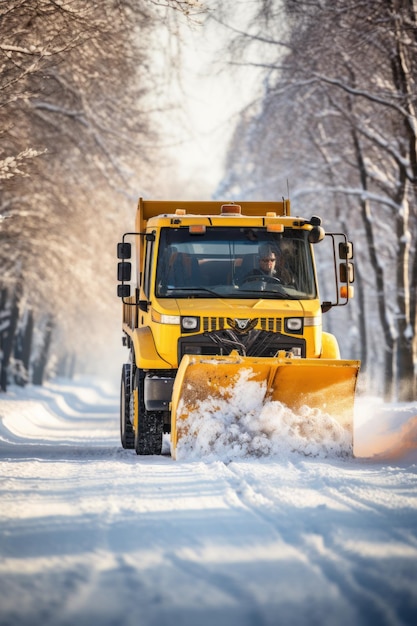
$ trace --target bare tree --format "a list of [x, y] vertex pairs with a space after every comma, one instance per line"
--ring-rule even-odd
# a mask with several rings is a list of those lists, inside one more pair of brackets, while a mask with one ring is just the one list
[[[258, 55], [261, 38], [268, 49], [275, 47], [275, 58], [263, 64], [267, 78], [262, 106], [245, 118], [235, 137], [235, 142], [251, 141], [250, 157], [246, 159], [245, 168], [251, 167], [257, 189], [277, 190], [278, 171], [286, 172], [293, 166], [293, 199], [314, 202], [319, 195], [326, 207], [335, 206], [335, 218], [344, 221], [361, 244], [359, 260], [374, 273], [374, 283], [366, 282], [366, 297], [362, 299], [369, 315], [367, 348], [373, 352], [384, 351], [384, 386], [387, 397], [391, 397], [391, 380], [396, 378], [398, 398], [406, 401], [415, 397], [416, 383], [414, 368], [416, 360], [416, 252], [414, 244], [417, 227], [417, 215], [415, 210], [416, 170], [416, 43], [417, 29], [414, 3], [398, 0], [381, 0], [358, 3], [346, 0], [328, 2], [288, 0], [284, 3], [271, 1], [258, 3], [263, 29], [262, 38], [251, 32], [245, 42], [256, 42]], [[247, 189], [247, 179], [240, 178], [241, 163], [235, 164], [232, 156], [238, 152], [232, 148], [229, 165], [234, 179]], [[372, 310], [378, 310], [381, 337], [375, 341]], [[280, 35], [278, 24], [283, 10], [288, 28]], [[349, 218], [340, 211], [342, 205], [349, 208]], [[244, 62], [251, 62], [248, 54]]]
[[[156, 144], [157, 130], [150, 117], [155, 107], [153, 95], [160, 79], [152, 64], [152, 53], [159, 46], [155, 32], [162, 27], [167, 11], [185, 14], [197, 8], [192, 0], [142, 3], [120, 0], [116, 3], [110, 0], [8, 0], [0, 4], [0, 259], [2, 269], [0, 286], [8, 295], [3, 299], [5, 308], [19, 296], [18, 309], [21, 317], [26, 309], [31, 311], [35, 319], [33, 359], [45, 364], [48, 356], [39, 354], [42, 346], [46, 349], [58, 339], [54, 349], [92, 352], [103, 343], [106, 325], [114, 324], [114, 247], [119, 234], [125, 227], [137, 197], [139, 185], [150, 187], [152, 165], [157, 154]], [[8, 364], [3, 360], [3, 373]]]

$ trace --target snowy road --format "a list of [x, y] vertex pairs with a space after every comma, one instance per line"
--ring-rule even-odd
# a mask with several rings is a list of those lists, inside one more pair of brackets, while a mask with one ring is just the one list
[[413, 441], [417, 406], [393, 407], [386, 421], [400, 419], [403, 431], [411, 432], [405, 453], [395, 452], [390, 460], [353, 459], [342, 456], [310, 458], [299, 452], [259, 459], [247, 458], [232, 462], [192, 460], [173, 461], [169, 456], [140, 458], [120, 448], [118, 437], [118, 396], [108, 388], [82, 382], [57, 381], [42, 388], [14, 389], [0, 397], [0, 625], [86, 626], [99, 625], [177, 626], [362, 625], [417, 624], [417, 458]]

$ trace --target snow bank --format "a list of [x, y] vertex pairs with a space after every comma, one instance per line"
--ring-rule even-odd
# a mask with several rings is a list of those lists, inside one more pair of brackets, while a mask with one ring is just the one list
[[344, 429], [329, 415], [318, 410], [304, 406], [297, 414], [278, 401], [264, 402], [266, 384], [250, 380], [252, 373], [250, 369], [240, 371], [234, 387], [225, 389], [220, 399], [209, 397], [198, 405], [196, 409], [190, 412], [187, 421], [178, 424], [179, 439], [177, 449], [177, 460], [192, 459], [219, 460], [225, 462], [252, 457], [284, 457], [295, 452], [314, 457], [341, 456], [351, 455], [351, 434]]
[[417, 462], [417, 403], [399, 403], [385, 404], [382, 399], [375, 397], [362, 397], [356, 402], [355, 421], [355, 456], [371, 458], [378, 460], [401, 460], [413, 463]]

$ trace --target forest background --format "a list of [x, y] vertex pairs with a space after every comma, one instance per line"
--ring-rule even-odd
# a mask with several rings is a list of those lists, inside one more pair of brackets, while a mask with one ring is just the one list
[[[175, 199], [274, 200], [290, 193], [293, 211], [304, 216], [321, 215], [328, 230], [344, 230], [355, 243], [355, 299], [346, 307], [324, 314], [324, 325], [338, 336], [343, 357], [362, 359], [361, 386], [390, 400], [410, 401], [416, 398], [417, 336], [417, 209], [417, 7], [414, 0], [267, 0], [207, 2], [164, 0], [2, 0], [0, 8], [0, 385], [3, 391], [9, 382], [41, 384], [45, 377], [86, 371], [109, 376], [121, 367], [121, 311], [116, 295], [116, 243], [123, 232], [132, 229], [137, 197]], [[326, 266], [321, 270], [321, 290], [326, 288]]]

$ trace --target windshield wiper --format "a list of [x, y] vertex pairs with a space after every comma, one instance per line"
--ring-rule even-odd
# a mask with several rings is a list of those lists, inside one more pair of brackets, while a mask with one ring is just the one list
[[186, 291], [187, 297], [193, 296], [203, 296], [207, 293], [213, 295], [217, 297], [221, 297], [221, 294], [207, 288], [203, 287], [183, 287], [179, 288], [167, 288], [166, 295], [172, 295], [170, 296], [181, 297], [178, 295]]
[[[274, 291], [266, 290], [248, 290], [240, 290], [240, 294], [244, 294], [246, 295], [250, 294], [250, 297], [256, 297], [260, 299], [266, 298], [283, 299], [292, 299], [294, 298], [286, 293]], [[245, 296], [240, 296], [243, 297]]]

